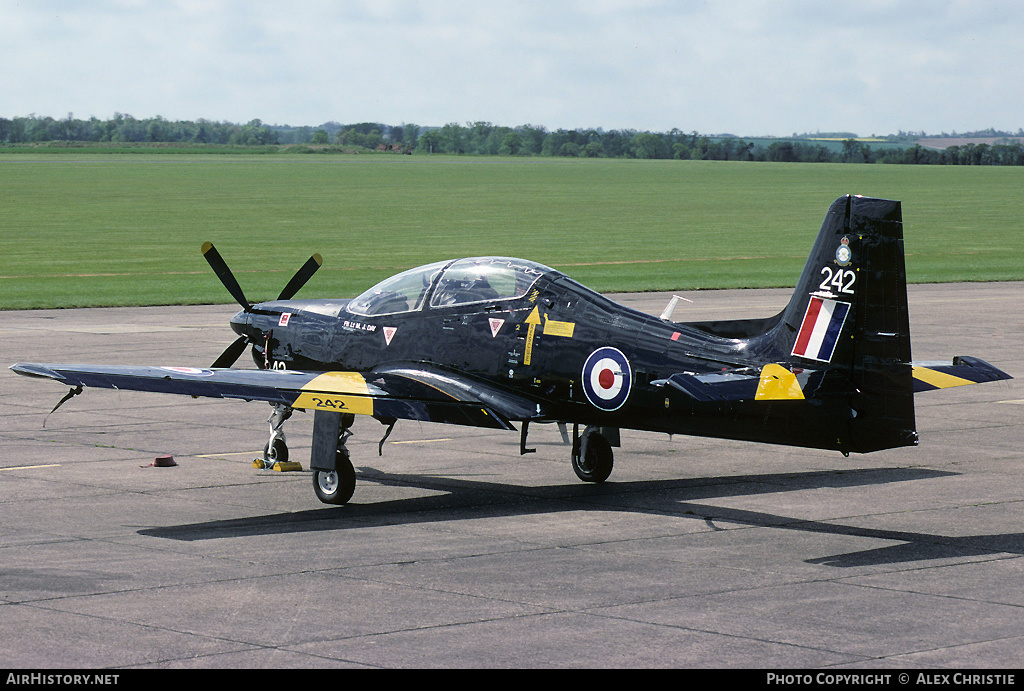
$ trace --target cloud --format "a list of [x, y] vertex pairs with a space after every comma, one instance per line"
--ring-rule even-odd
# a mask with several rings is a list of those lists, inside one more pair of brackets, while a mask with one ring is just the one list
[[532, 123], [554, 128], [594, 127], [760, 134], [839, 129], [867, 134], [912, 129], [1020, 128], [1022, 60], [1020, 13], [1015, 2], [970, 4], [956, 0], [834, 2], [743, 0], [734, 2], [593, 0], [561, 3], [527, 2], [482, 3], [465, 0], [271, 3], [263, 0], [207, 2], [106, 1], [97, 3], [0, 1], [0, 58], [8, 67], [0, 77], [5, 116], [36, 114], [109, 117], [115, 112], [175, 119], [206, 119], [315, 125], [328, 120], [431, 124], [483, 120], [505, 125]]

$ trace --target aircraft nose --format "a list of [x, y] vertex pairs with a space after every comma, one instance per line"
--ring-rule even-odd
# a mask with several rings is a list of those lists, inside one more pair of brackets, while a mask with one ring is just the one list
[[246, 335], [246, 326], [248, 325], [249, 315], [245, 309], [235, 314], [230, 321], [230, 326], [235, 333], [239, 335]]

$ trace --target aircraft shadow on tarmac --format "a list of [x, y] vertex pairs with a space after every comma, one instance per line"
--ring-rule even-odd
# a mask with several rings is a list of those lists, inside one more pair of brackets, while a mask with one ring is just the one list
[[340, 507], [328, 507], [256, 517], [141, 529], [139, 535], [185, 541], [207, 540], [260, 535], [347, 530], [381, 526], [554, 513], [562, 511], [594, 510], [652, 514], [702, 520], [714, 528], [714, 521], [817, 533], [871, 538], [901, 543], [868, 550], [805, 560], [809, 563], [838, 567], [851, 567], [1002, 554], [1024, 554], [1024, 533], [954, 537], [916, 532], [866, 528], [836, 523], [804, 520], [767, 513], [692, 503], [696, 500], [810, 489], [873, 485], [949, 476], [957, 473], [918, 468], [887, 468], [702, 478], [605, 483], [597, 485], [572, 484], [541, 487], [530, 487], [430, 475], [384, 473], [370, 468], [358, 469], [360, 479], [383, 485], [422, 488], [442, 493], [367, 504], [350, 503]]

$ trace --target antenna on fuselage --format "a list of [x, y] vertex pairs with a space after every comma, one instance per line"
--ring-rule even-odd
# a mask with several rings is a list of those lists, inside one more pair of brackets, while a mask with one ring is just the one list
[[660, 319], [664, 321], [671, 321], [672, 314], [677, 305], [679, 300], [684, 300], [691, 303], [694, 301], [678, 295], [673, 295], [668, 304], [661, 314]]

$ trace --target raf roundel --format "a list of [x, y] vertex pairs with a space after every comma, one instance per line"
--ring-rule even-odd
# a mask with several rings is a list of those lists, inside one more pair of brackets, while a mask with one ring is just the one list
[[582, 372], [582, 381], [583, 389], [588, 401], [597, 408], [609, 412], [619, 409], [628, 398], [631, 386], [631, 370], [628, 360], [622, 352], [612, 347], [603, 347], [593, 351], [584, 364]]

